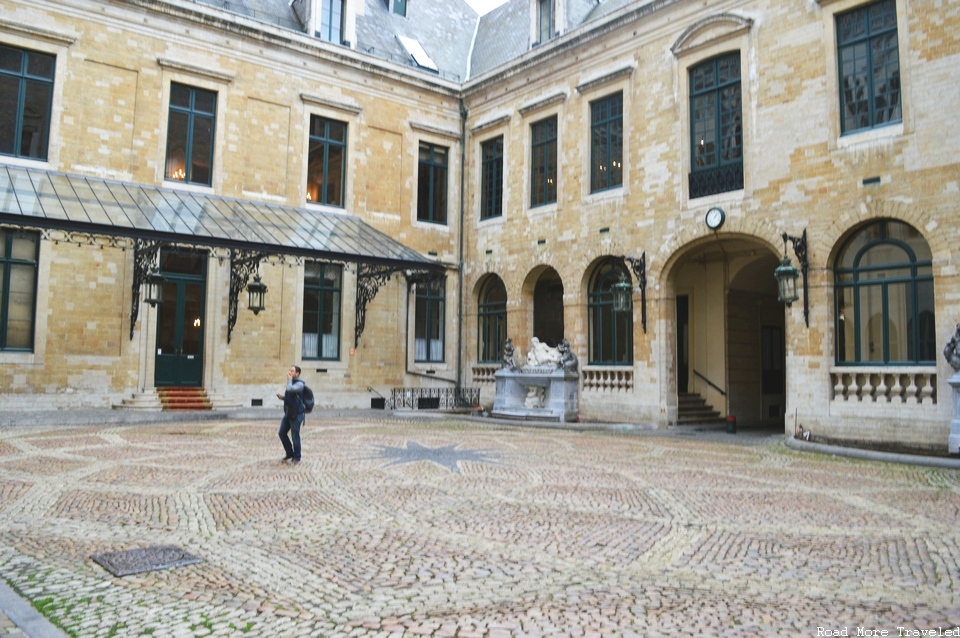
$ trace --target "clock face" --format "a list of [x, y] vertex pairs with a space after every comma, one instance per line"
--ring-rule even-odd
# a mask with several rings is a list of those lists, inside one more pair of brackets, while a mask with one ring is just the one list
[[725, 219], [725, 214], [722, 209], [714, 207], [708, 210], [706, 214], [705, 221], [708, 227], [715, 230], [719, 228], [723, 223]]

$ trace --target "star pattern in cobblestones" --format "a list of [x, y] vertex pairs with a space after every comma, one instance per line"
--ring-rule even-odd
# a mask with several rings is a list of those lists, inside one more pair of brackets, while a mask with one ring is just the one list
[[430, 461], [447, 468], [454, 472], [459, 473], [459, 461], [470, 461], [479, 463], [500, 464], [495, 460], [494, 455], [484, 450], [459, 449], [459, 443], [435, 448], [429, 448], [412, 441], [408, 441], [405, 447], [397, 447], [380, 445], [372, 446], [379, 450], [378, 455], [372, 458], [391, 460], [385, 467], [402, 464], [423, 461]]

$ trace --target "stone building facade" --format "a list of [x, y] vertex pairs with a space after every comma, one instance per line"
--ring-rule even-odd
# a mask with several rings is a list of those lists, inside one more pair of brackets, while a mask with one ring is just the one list
[[[9, 248], [27, 257], [4, 262], [37, 282], [3, 306], [7, 341], [0, 341], [0, 405], [110, 405], [169, 383], [161, 346], [191, 339], [171, 328], [169, 300], [155, 307], [137, 300], [148, 247], [172, 262], [167, 284], [177, 304], [189, 303], [190, 282], [202, 282], [193, 343], [203, 345], [195, 380], [221, 405], [267, 404], [290, 360], [301, 365], [324, 406], [357, 407], [395, 387], [480, 387], [482, 404], [491, 404], [503, 338], [509, 337], [526, 354], [534, 337], [552, 344], [566, 337], [581, 361], [581, 418], [671, 425], [682, 420], [690, 396], [747, 425], [802, 426], [818, 439], [944, 452], [950, 430], [949, 368], [938, 353], [960, 319], [958, 136], [949, 105], [960, 95], [960, 5], [909, 0], [545, 1], [512, 0], [481, 18], [458, 0], [315, 0], [236, 2], [165, 0], [34, 2], [0, 0], [0, 47], [52, 63], [52, 74], [4, 63], [5, 82], [50, 89], [48, 130], [0, 153], [6, 173], [0, 219]], [[24, 212], [25, 174], [37, 181], [77, 180], [143, 190], [151, 198], [191, 197], [238, 206], [244, 224], [270, 226], [268, 211], [300, 225], [317, 217], [356, 220], [357, 250], [318, 248], [314, 240], [252, 240], [240, 230], [213, 238], [197, 231], [183, 209], [168, 228], [46, 212], [43, 220]], [[266, 307], [256, 315], [236, 306], [243, 254], [267, 286]], [[785, 308], [772, 273], [785, 257], [802, 270], [797, 300]], [[183, 163], [170, 143], [187, 120], [186, 146], [212, 160]], [[3, 88], [2, 106], [25, 131], [30, 119]], [[630, 286], [632, 309], [613, 308], [622, 282]], [[21, 91], [18, 103], [43, 101]]]

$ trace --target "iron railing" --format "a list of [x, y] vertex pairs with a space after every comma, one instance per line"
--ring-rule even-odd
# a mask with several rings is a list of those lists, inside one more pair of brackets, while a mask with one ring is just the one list
[[480, 404], [480, 389], [473, 387], [401, 387], [392, 389], [390, 402], [393, 409], [407, 408], [412, 409], [452, 409], [465, 407], [470, 408]]
[[743, 189], [743, 164], [741, 163], [727, 164], [715, 168], [695, 171], [689, 174], [689, 195], [690, 199]]

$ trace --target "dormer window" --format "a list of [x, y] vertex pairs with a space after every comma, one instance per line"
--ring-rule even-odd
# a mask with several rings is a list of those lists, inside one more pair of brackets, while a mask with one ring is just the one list
[[539, 43], [543, 44], [553, 38], [555, 31], [555, 21], [553, 0], [538, 0], [538, 23]]
[[439, 69], [436, 64], [423, 48], [418, 40], [406, 37], [398, 34], [396, 37], [411, 58], [418, 67], [438, 73]]
[[407, 5], [407, 0], [393, 0], [393, 12], [398, 15], [406, 17]]
[[320, 31], [315, 35], [325, 41], [332, 42], [339, 44], [343, 40], [345, 9], [345, 0], [322, 0], [320, 22]]

